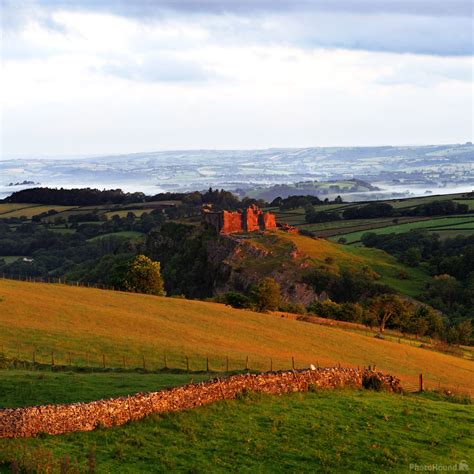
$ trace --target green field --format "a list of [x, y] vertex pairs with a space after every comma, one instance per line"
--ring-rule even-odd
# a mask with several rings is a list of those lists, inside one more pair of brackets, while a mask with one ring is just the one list
[[5, 472], [13, 459], [23, 470], [31, 472], [55, 472], [62, 465], [78, 463], [80, 469], [89, 471], [92, 463], [99, 472], [270, 472], [410, 472], [410, 464], [426, 465], [430, 464], [454, 465], [463, 461], [470, 465], [474, 464], [474, 412], [470, 406], [434, 400], [429, 396], [405, 396], [363, 391], [336, 390], [302, 394], [298, 393], [282, 396], [248, 395], [239, 400], [220, 402], [184, 412], [156, 415], [119, 427], [58, 436], [42, 436], [38, 438], [5, 440], [0, 446], [0, 458]]
[[56, 372], [45, 370], [0, 370], [0, 408], [7, 408], [54, 403], [65, 403], [86, 402], [100, 399], [134, 394], [140, 392], [158, 391], [167, 388], [192, 382], [196, 383], [212, 377], [212, 372], [208, 375], [199, 373], [195, 374], [151, 373], [146, 374], [130, 372], [122, 372], [86, 373], [74, 371]]
[[115, 236], [128, 238], [135, 239], [140, 239], [144, 238], [144, 234], [140, 232], [134, 231], [120, 231], [118, 232], [105, 234], [93, 237], [88, 240], [92, 241], [101, 239], [106, 237]]
[[445, 231], [450, 231], [454, 230], [458, 227], [457, 235], [462, 234], [464, 229], [470, 231], [474, 230], [474, 216], [470, 215], [466, 216], [461, 216], [443, 217], [417, 221], [401, 224], [395, 224], [390, 226], [342, 234], [330, 237], [330, 240], [334, 241], [338, 241], [341, 237], [346, 239], [346, 243], [351, 244], [359, 242], [364, 234], [368, 232], [373, 232], [380, 235], [386, 235], [396, 233], [402, 233], [417, 229], [426, 229], [433, 232], [442, 234]]
[[19, 259], [21, 259], [25, 256], [0, 256], [0, 259], [2, 259], [8, 264], [12, 263]]
[[[369, 229], [377, 227], [390, 226], [393, 221], [393, 218], [380, 219], [382, 218], [372, 219], [350, 220], [333, 221], [324, 223], [308, 224], [305, 221], [305, 211], [303, 207], [299, 208], [287, 210], [281, 210], [278, 208], [275, 207], [266, 209], [276, 214], [277, 221], [281, 223], [286, 223], [310, 231], [314, 231], [318, 236], [326, 238], [337, 235], [345, 237], [344, 227], [356, 227], [353, 232], [360, 231], [366, 232]], [[393, 199], [378, 201], [388, 203], [396, 209], [405, 210], [437, 200], [454, 200], [459, 203], [468, 204], [472, 211], [474, 208], [474, 198], [470, 198], [466, 193], [458, 193], [460, 194], [438, 195], [431, 195], [422, 197], [403, 199]], [[325, 204], [314, 206], [316, 211], [325, 211], [342, 213], [346, 209], [350, 207], [359, 207], [368, 203], [366, 202], [351, 202], [340, 204]], [[420, 217], [398, 217], [398, 221], [401, 223], [412, 220], [417, 221], [428, 220], [428, 218]], [[357, 226], [363, 227], [357, 230]]]
[[388, 218], [343, 220], [316, 224], [305, 224], [298, 227], [301, 229], [312, 231], [317, 237], [326, 238], [344, 236], [353, 232], [368, 232], [374, 229], [386, 227], [391, 227], [405, 223], [420, 222], [428, 218], [404, 217], [399, 217], [395, 225], [393, 218]]
[[419, 205], [426, 204], [433, 201], [440, 201], [457, 199], [465, 197], [465, 194], [446, 194], [444, 195], [429, 195], [422, 197], [412, 198], [408, 199], [392, 200], [383, 201], [390, 204], [396, 209], [408, 209]]
[[48, 229], [48, 230], [59, 233], [64, 234], [73, 234], [77, 231], [76, 230], [71, 228], [67, 228], [64, 226], [50, 226]]

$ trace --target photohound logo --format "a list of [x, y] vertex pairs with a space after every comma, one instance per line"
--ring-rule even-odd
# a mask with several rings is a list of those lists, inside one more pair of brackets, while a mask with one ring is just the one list
[[460, 460], [458, 463], [449, 465], [447, 464], [426, 464], [422, 465], [413, 463], [409, 465], [410, 471], [427, 472], [471, 472], [468, 463], [464, 460]]

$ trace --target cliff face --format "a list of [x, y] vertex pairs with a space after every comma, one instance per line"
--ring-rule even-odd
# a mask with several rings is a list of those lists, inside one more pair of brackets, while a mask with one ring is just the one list
[[213, 267], [217, 269], [214, 292], [218, 294], [233, 290], [246, 293], [264, 277], [272, 277], [280, 284], [283, 299], [288, 302], [297, 303], [308, 305], [317, 297], [316, 293], [308, 286], [302, 282], [303, 276], [309, 271], [310, 265], [306, 258], [298, 253], [296, 247], [291, 243], [281, 241], [276, 234], [259, 234], [249, 238], [225, 237], [208, 244], [208, 255]]

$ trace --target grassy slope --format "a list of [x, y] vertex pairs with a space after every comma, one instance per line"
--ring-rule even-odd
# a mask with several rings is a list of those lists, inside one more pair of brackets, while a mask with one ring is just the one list
[[361, 391], [323, 391], [318, 393], [294, 394], [282, 397], [272, 396], [252, 396], [235, 401], [222, 402], [185, 412], [151, 416], [144, 420], [120, 427], [90, 432], [23, 440], [6, 440], [0, 447], [0, 457], [6, 469], [8, 458], [32, 459], [25, 464], [32, 466], [52, 466], [51, 456], [57, 459], [66, 455], [73, 461], [77, 459], [83, 469], [88, 465], [88, 456], [92, 451], [96, 468], [101, 472], [223, 472], [387, 472], [408, 472], [410, 463], [425, 464], [454, 464], [464, 460], [471, 466], [474, 462], [473, 426], [474, 420], [472, 407], [440, 401], [434, 401], [412, 396], [401, 396]]
[[148, 368], [163, 367], [163, 353], [168, 354], [168, 366], [185, 368], [184, 354], [190, 356], [191, 370], [205, 369], [205, 356], [210, 356], [211, 369], [222, 370], [225, 366], [225, 357], [229, 356], [230, 370], [242, 369], [248, 355], [251, 369], [269, 370], [269, 359], [273, 358], [273, 369], [291, 368], [291, 356], [295, 357], [297, 368], [318, 362], [322, 365], [333, 365], [339, 363], [348, 366], [376, 364], [379, 369], [399, 375], [407, 386], [415, 387], [419, 372], [424, 371], [427, 386], [457, 386], [474, 394], [474, 366], [471, 361], [414, 347], [347, 332], [343, 330], [295, 321], [270, 315], [235, 309], [212, 303], [65, 286], [0, 280], [0, 342], [11, 355], [15, 355], [18, 347], [22, 357], [31, 359], [32, 349], [37, 348], [37, 360], [49, 360], [51, 350], [55, 351], [56, 363], [67, 361], [67, 353], [71, 352], [74, 363], [85, 363], [88, 355], [100, 365], [103, 352], [109, 365], [122, 366], [122, 356], [126, 355], [128, 365], [141, 366], [142, 355], [146, 356]]
[[[382, 251], [377, 249], [361, 248], [338, 244], [322, 239], [312, 239], [304, 236], [291, 234], [282, 234], [283, 238], [291, 240], [302, 252], [309, 256], [318, 263], [325, 263], [326, 257], [331, 257], [334, 261], [334, 265], [360, 267], [367, 265], [377, 272], [382, 277], [380, 281], [389, 285], [401, 292], [414, 297], [420, 294], [429, 278], [428, 275], [418, 268], [412, 268], [404, 265], [399, 262], [393, 257]], [[408, 280], [399, 279], [398, 275], [401, 271], [406, 272], [409, 276]]]

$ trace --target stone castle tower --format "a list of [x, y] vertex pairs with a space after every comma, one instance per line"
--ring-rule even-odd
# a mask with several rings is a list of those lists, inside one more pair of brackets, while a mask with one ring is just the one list
[[221, 234], [243, 233], [261, 230], [262, 231], [276, 229], [277, 227], [275, 215], [269, 212], [263, 212], [257, 205], [252, 205], [243, 211], [224, 211], [216, 212], [206, 209], [203, 210], [203, 217], [204, 221], [213, 226]]

